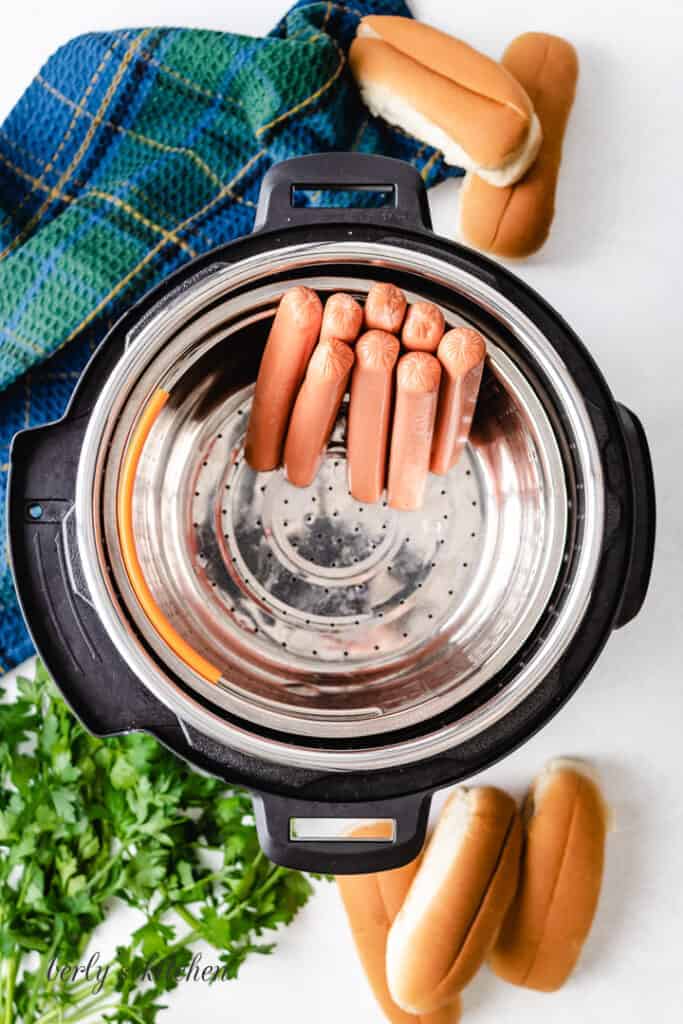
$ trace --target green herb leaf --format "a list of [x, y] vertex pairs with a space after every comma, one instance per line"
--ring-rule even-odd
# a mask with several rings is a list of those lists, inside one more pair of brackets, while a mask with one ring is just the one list
[[[16, 699], [0, 704], [0, 999], [3, 1020], [23, 1024], [46, 1024], [82, 1020], [154, 1024], [183, 975], [192, 969], [193, 946], [200, 938], [214, 947], [216, 974], [232, 980], [248, 956], [270, 954], [274, 943], [259, 941], [264, 933], [290, 922], [312, 893], [310, 881], [301, 874], [271, 865], [260, 851], [249, 796], [216, 779], [195, 771], [147, 735], [136, 734], [105, 740], [90, 736], [66, 707], [40, 661], [36, 663], [34, 678], [18, 677]], [[73, 979], [54, 973], [57, 967], [88, 964], [87, 948], [97, 926], [105, 919], [115, 897], [144, 913], [144, 922], [108, 963], [99, 962], [101, 985], [81, 972]], [[205, 854], [211, 849], [220, 866], [210, 871]]]

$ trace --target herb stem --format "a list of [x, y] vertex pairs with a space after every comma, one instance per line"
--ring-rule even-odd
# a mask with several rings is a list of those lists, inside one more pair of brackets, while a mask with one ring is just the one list
[[[87, 999], [80, 1007], [76, 1006], [88, 990], [92, 992], [95, 983], [91, 978], [61, 989], [59, 994], [67, 996], [72, 1003], [74, 1008], [79, 1010], [79, 1014], [86, 1010], [90, 1013], [105, 999], [110, 997], [115, 986], [115, 975], [108, 974], [103, 989], [89, 1000]], [[55, 1020], [60, 1024], [79, 1019], [81, 1017], [63, 1017], [63, 1006], [59, 1005], [49, 1010], [34, 1020], [31, 1024], [49, 1024]], [[29, 1024], [29, 1020], [24, 1023]]]
[[41, 992], [43, 982], [49, 966], [49, 951], [41, 954], [39, 965], [35, 977], [35, 982], [32, 988], [28, 1004], [22, 1015], [26, 1024], [30, 1024], [34, 1015], [35, 1007], [38, 997]]
[[163, 960], [173, 956], [176, 953], [181, 951], [194, 941], [200, 938], [200, 934], [197, 930], [193, 930], [170, 946], [164, 952], [163, 956], [159, 955], [151, 961], [150, 966], [152, 968], [157, 965]]
[[264, 881], [253, 893], [249, 893], [241, 900], [234, 905], [228, 912], [223, 915], [225, 919], [231, 919], [244, 910], [254, 898], [262, 895], [275, 885], [278, 880], [283, 875], [287, 873], [288, 869], [284, 867], [274, 865]]
[[[133, 735], [105, 740], [88, 734], [63, 703], [40, 660], [32, 678], [18, 678], [16, 699], [9, 702], [0, 678], [0, 788], [0, 1024], [103, 1024], [103, 1018], [141, 1024], [156, 1024], [162, 1006], [158, 997], [179, 987], [199, 938], [224, 955], [230, 977], [236, 976], [247, 956], [273, 948], [256, 942], [260, 934], [292, 919], [311, 894], [305, 878], [271, 865], [258, 846], [251, 804], [245, 792], [197, 773], [148, 736]], [[88, 960], [88, 949], [95, 932], [119, 899], [146, 920], [112, 956]], [[21, 923], [15, 942], [14, 921]]]
[[63, 1008], [57, 1006], [42, 1014], [34, 1020], [33, 1024], [47, 1024], [61, 1014]]
[[90, 890], [94, 888], [96, 884], [99, 884], [100, 879], [106, 875], [122, 858], [122, 856], [126, 851], [125, 847], [112, 857], [108, 858], [105, 862], [88, 880], [86, 888]]
[[[80, 999], [88, 991], [93, 992], [96, 982], [91, 978], [79, 982], [70, 984], [59, 991], [75, 1002]], [[114, 989], [116, 981], [116, 973], [108, 974], [101, 992], [97, 995], [107, 994]], [[107, 965], [110, 969], [112, 961]]]
[[199, 880], [191, 883], [178, 890], [177, 893], [179, 895], [185, 892], [194, 890], [204, 886], [220, 878], [224, 873], [225, 869], [222, 868], [205, 876]]
[[[42, 992], [43, 987], [46, 980], [50, 965], [62, 936], [62, 930], [61, 923], [59, 920], [55, 929], [55, 934], [51, 945], [47, 951], [42, 954], [39, 967], [26, 1010], [24, 1015], [25, 1019], [25, 1024], [29, 1024], [33, 1018], [38, 997]], [[48, 983], [48, 989], [52, 984], [52, 978]]]
[[[70, 1016], [61, 1018], [58, 1024], [75, 1024], [88, 1018], [96, 1011], [102, 1014], [111, 1010], [116, 1010], [120, 1008], [117, 1003], [104, 1004], [102, 999], [99, 996], [98, 999], [79, 1008], [79, 1013]], [[127, 1011], [129, 1011], [129, 1007], [126, 1007]], [[99, 1021], [103, 1018], [98, 1017]]]
[[180, 905], [175, 908], [179, 916], [195, 931], [199, 931], [201, 927], [201, 923], [197, 917], [193, 914], [184, 905]]
[[255, 895], [262, 895], [275, 885], [280, 878], [287, 873], [288, 869], [282, 866], [276, 866], [267, 877], [265, 881], [261, 885], [255, 892]]
[[5, 1003], [3, 1019], [3, 1024], [12, 1024], [13, 1017], [14, 995], [18, 966], [18, 959], [16, 955], [12, 955], [6, 962], [7, 968], [5, 990]]

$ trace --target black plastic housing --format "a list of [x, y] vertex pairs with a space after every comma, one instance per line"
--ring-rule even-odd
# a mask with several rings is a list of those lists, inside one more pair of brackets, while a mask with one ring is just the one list
[[[437, 789], [481, 771], [519, 746], [548, 721], [581, 683], [613, 630], [636, 615], [646, 594], [652, 562], [655, 530], [655, 505], [651, 463], [643, 428], [632, 412], [616, 404], [597, 366], [572, 330], [535, 292], [503, 268], [482, 256], [432, 234], [423, 182], [410, 166], [385, 158], [336, 153], [302, 158], [278, 165], [264, 178], [255, 233], [187, 264], [129, 309], [111, 330], [82, 376], [62, 421], [17, 434], [12, 445], [9, 490], [9, 539], [17, 592], [35, 646], [73, 710], [90, 730], [102, 736], [144, 729], [193, 764], [253, 791], [259, 832], [264, 851], [276, 862], [311, 870], [355, 873], [396, 867], [417, 855], [424, 839], [430, 795]], [[476, 737], [432, 759], [381, 771], [324, 773], [258, 760], [218, 743], [182, 722], [143, 686], [114, 647], [91, 605], [73, 589], [65, 545], [64, 518], [73, 506], [79, 456], [90, 413], [109, 373], [123, 352], [126, 335], [168, 293], [211, 265], [230, 263], [288, 245], [351, 237], [361, 242], [381, 242], [444, 258], [489, 282], [534, 321], [557, 351], [582, 392], [599, 446], [606, 489], [606, 517], [601, 556], [589, 605], [573, 643], [541, 684], [513, 712]], [[395, 843], [292, 841], [287, 823], [292, 816], [396, 818]], [[320, 209], [291, 206], [293, 187], [366, 190], [391, 186], [396, 205], [371, 209]]]

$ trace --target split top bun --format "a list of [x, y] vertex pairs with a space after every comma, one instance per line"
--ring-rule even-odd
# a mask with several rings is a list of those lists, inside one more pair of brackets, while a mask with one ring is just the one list
[[447, 1004], [472, 978], [492, 948], [517, 885], [521, 837], [521, 828], [514, 799], [498, 789], [484, 787], [470, 789], [458, 788], [447, 802], [402, 906], [389, 932], [386, 965], [388, 986], [393, 1000], [407, 1012], [420, 1013], [433, 1011]]
[[350, 67], [359, 85], [364, 102], [372, 112], [440, 150], [448, 163], [473, 170], [490, 183], [502, 187], [517, 181], [534, 161], [543, 138], [540, 125], [524, 88], [504, 67], [461, 41], [413, 19], [390, 16], [369, 16], [361, 20], [349, 55]]
[[[347, 915], [358, 954], [379, 1007], [390, 1024], [459, 1024], [461, 1009], [459, 997], [433, 1013], [415, 1016], [401, 1009], [392, 999], [387, 985], [385, 961], [387, 934], [399, 911], [419, 865], [419, 858], [397, 869], [368, 874], [338, 876], [337, 883]], [[376, 838], [380, 835], [391, 839], [392, 829], [374, 823], [356, 827], [350, 833], [356, 838]]]
[[565, 131], [574, 100], [579, 69], [576, 51], [567, 40], [543, 33], [526, 33], [513, 40], [504, 53], [502, 63], [519, 81], [531, 96], [542, 127], [543, 139], [537, 159], [522, 180], [507, 188], [494, 188], [477, 173], [467, 173], [460, 193], [459, 214], [459, 234], [468, 245], [509, 258], [520, 258], [531, 254], [541, 247], [547, 238], [553, 219]]
[[551, 762], [533, 784], [524, 806], [525, 834], [519, 888], [502, 928], [490, 961], [493, 971], [510, 983], [545, 992], [555, 991], [563, 985], [573, 970], [589, 932], [598, 903], [603, 871], [605, 837], [608, 824], [608, 812], [593, 774], [584, 762], [559, 759]]

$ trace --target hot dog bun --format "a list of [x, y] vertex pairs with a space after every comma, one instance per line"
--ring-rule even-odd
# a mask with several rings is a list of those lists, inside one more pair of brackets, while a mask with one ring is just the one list
[[543, 141], [536, 160], [521, 181], [511, 187], [496, 190], [478, 173], [467, 173], [460, 195], [459, 233], [464, 241], [480, 249], [506, 257], [518, 258], [527, 256], [539, 249], [547, 238], [554, 214], [555, 195], [561, 160], [564, 134], [574, 98], [578, 72], [578, 60], [574, 48], [562, 38], [541, 33], [528, 33], [515, 39], [504, 53], [503, 63], [525, 88], [533, 100], [543, 130]]
[[[368, 875], [347, 875], [337, 877], [337, 883], [347, 915], [358, 954], [366, 973], [374, 995], [386, 1018], [393, 1024], [457, 1024], [460, 1018], [460, 1001], [458, 997], [449, 1005], [434, 1013], [417, 1016], [404, 1012], [392, 999], [387, 986], [385, 962], [386, 942], [389, 929], [401, 906], [417, 869], [419, 858], [409, 864], [397, 869]], [[366, 835], [376, 837], [381, 833], [377, 824], [353, 829], [356, 839]]]
[[467, 789], [460, 787], [448, 800], [401, 909], [391, 928], [387, 944], [387, 976], [390, 992], [396, 1003], [409, 1012], [430, 1012], [447, 1004], [472, 978], [492, 948], [516, 887], [518, 875], [521, 834], [520, 822], [514, 799], [501, 791], [490, 787]]
[[583, 763], [557, 759], [549, 763], [530, 790], [525, 805], [525, 836], [518, 892], [511, 906], [490, 959], [491, 968], [503, 979], [514, 984], [546, 992], [560, 988], [573, 970], [589, 932], [598, 902], [604, 863], [604, 847], [608, 816], [606, 807], [596, 783]]
[[446, 161], [454, 165], [476, 170], [494, 185], [505, 186], [519, 179], [536, 157], [541, 141], [540, 126], [528, 97], [520, 84], [500, 65], [461, 41], [413, 19], [390, 16], [370, 16], [362, 19], [349, 54], [349, 62], [364, 101], [373, 114], [399, 126], [442, 152]]

